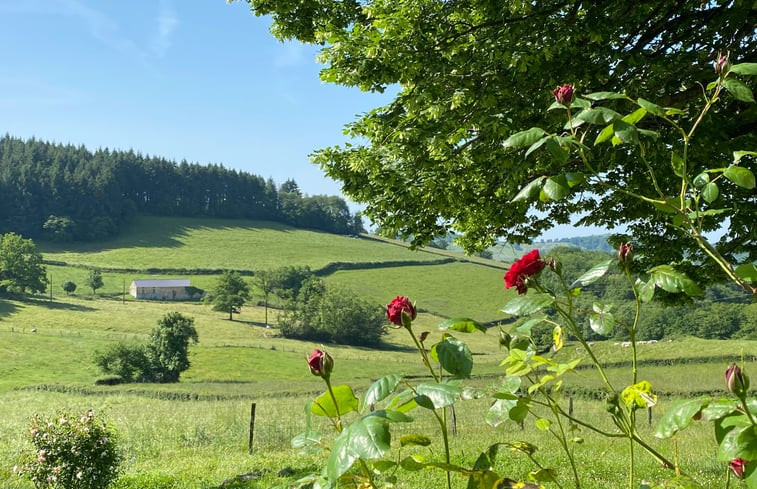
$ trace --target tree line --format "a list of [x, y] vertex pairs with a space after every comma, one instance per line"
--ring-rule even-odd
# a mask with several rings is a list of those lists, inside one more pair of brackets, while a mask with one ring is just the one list
[[215, 164], [203, 165], [184, 161], [180, 163], [129, 151], [99, 149], [93, 152], [82, 146], [55, 144], [34, 139], [24, 140], [6, 134], [0, 141], [0, 233], [15, 232], [31, 238], [42, 238], [57, 241], [87, 241], [103, 239], [118, 234], [122, 225], [135, 215], [142, 214], [166, 216], [226, 218], [267, 220], [339, 234], [356, 234], [364, 231], [360, 217], [351, 214], [345, 201], [337, 196], [303, 195], [295, 181], [289, 179], [278, 187], [273, 180]]

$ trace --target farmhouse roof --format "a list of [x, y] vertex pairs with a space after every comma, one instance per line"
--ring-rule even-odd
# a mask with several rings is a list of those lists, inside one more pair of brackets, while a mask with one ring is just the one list
[[190, 279], [153, 279], [151, 280], [134, 280], [133, 283], [136, 287], [190, 287]]

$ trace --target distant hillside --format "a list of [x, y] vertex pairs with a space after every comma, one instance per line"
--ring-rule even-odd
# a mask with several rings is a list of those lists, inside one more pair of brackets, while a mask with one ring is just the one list
[[184, 161], [178, 163], [129, 151], [98, 149], [93, 152], [82, 146], [55, 144], [31, 139], [26, 141], [6, 135], [0, 141], [0, 233], [15, 232], [35, 239], [44, 238], [60, 242], [100, 240], [117, 235], [125, 224], [136, 215], [254, 219], [273, 221], [288, 225], [340, 234], [357, 234], [364, 230], [358, 217], [351, 214], [345, 201], [338, 196], [303, 196], [295, 181], [289, 180], [278, 186], [270, 179], [266, 180], [259, 176], [225, 168], [221, 165], [201, 165]]

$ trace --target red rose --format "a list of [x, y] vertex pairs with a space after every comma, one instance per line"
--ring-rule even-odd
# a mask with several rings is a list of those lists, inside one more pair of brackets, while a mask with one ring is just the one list
[[735, 475], [739, 479], [743, 479], [744, 471], [746, 467], [747, 461], [740, 458], [732, 460], [730, 464], [730, 468]]
[[387, 305], [386, 310], [388, 320], [395, 325], [408, 327], [412, 320], [416, 319], [416, 311], [413, 305], [407, 297], [397, 296], [391, 303]]
[[730, 392], [741, 398], [745, 397], [749, 388], [749, 379], [735, 363], [731, 363], [725, 373], [725, 382], [727, 387]]
[[514, 285], [517, 289], [519, 294], [524, 294], [527, 292], [526, 279], [539, 273], [546, 266], [545, 262], [541, 260], [538, 249], [535, 249], [528, 253], [512, 264], [504, 277], [505, 282], [508, 289]]
[[321, 377], [329, 377], [333, 369], [334, 363], [333, 358], [327, 353], [318, 349], [315, 349], [308, 359], [308, 364], [313, 375]]
[[618, 255], [618, 260], [622, 263], [628, 261], [630, 262], [633, 258], [634, 255], [632, 243], [623, 243], [619, 246]]
[[552, 91], [557, 102], [564, 105], [568, 105], [572, 102], [574, 89], [573, 85], [568, 84], [564, 84]]

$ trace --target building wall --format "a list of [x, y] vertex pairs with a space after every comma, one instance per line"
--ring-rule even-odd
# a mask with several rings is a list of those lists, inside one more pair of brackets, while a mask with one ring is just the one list
[[134, 286], [130, 291], [132, 295], [138, 299], [165, 300], [184, 300], [193, 299], [187, 293], [185, 287], [138, 287]]

